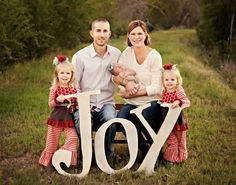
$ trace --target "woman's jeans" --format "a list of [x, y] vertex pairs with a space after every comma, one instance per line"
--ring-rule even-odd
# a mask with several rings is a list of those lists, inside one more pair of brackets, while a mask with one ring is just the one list
[[[115, 107], [111, 104], [105, 104], [100, 111], [91, 111], [92, 127], [93, 128], [94, 126], [96, 131], [103, 123], [104, 123], [116, 117], [116, 112]], [[113, 144], [116, 132], [116, 124], [112, 124], [108, 129], [106, 133], [105, 140], [105, 152], [107, 157], [111, 157], [114, 152], [114, 149]], [[77, 110], [74, 114], [75, 125], [79, 138], [80, 136], [80, 125], [79, 114], [79, 110]]]
[[[126, 119], [130, 121], [136, 126], [138, 133], [138, 141], [139, 147], [145, 140], [145, 138], [143, 137], [145, 136], [149, 144], [150, 142], [150, 145], [153, 141], [150, 135], [146, 129], [138, 118], [135, 114], [130, 114], [130, 111], [136, 108], [137, 108], [137, 106], [130, 104], [125, 104], [118, 113], [117, 116], [117, 118], [122, 118]], [[142, 114], [143, 116], [152, 128], [156, 133], [158, 132], [161, 126], [162, 122], [162, 110], [160, 106], [161, 105], [156, 102], [158, 101], [152, 101], [151, 104], [151, 106], [143, 110]], [[142, 135], [143, 134], [144, 134], [144, 136]]]

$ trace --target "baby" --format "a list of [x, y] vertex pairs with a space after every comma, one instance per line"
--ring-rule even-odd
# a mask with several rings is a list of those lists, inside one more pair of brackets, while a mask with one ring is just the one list
[[[137, 77], [136, 76], [136, 72], [133, 70], [128, 68], [124, 68], [121, 64], [115, 64], [114, 66], [110, 65], [108, 66], [108, 70], [115, 76], [119, 76], [123, 79], [126, 80], [126, 85], [131, 82], [135, 82], [136, 86], [135, 84], [136, 89], [139, 89], [140, 87], [139, 81]], [[119, 90], [119, 95], [121, 96], [125, 94], [126, 92], [126, 88], [124, 86], [120, 85], [118, 86]]]

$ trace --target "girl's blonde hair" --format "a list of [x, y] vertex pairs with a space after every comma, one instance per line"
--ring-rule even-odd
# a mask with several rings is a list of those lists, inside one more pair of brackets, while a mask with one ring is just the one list
[[77, 87], [76, 79], [75, 75], [75, 71], [74, 67], [70, 62], [66, 61], [64, 62], [60, 62], [62, 63], [57, 64], [54, 70], [54, 72], [52, 84], [50, 88], [50, 89], [54, 89], [58, 87], [60, 84], [59, 85], [58, 73], [60, 69], [66, 66], [68, 66], [70, 69], [72, 73], [71, 78], [68, 85], [72, 87], [78, 88]]
[[162, 76], [162, 83], [165, 90], [164, 83], [164, 73], [170, 71], [168, 72], [173, 72], [175, 75], [177, 79], [177, 87], [178, 89], [181, 85], [182, 86], [183, 81], [179, 70], [180, 69], [176, 68], [176, 65], [174, 68], [170, 69], [163, 69]]

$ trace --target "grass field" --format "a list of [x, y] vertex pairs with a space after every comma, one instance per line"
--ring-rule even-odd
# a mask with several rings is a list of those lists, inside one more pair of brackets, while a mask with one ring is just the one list
[[[83, 184], [124, 185], [122, 184], [134, 185], [153, 184], [157, 185], [162, 184], [170, 185], [175, 184], [198, 185], [202, 184], [223, 185], [232, 185], [236, 184], [236, 131], [235, 127], [236, 121], [236, 92], [229, 87], [218, 73], [203, 63], [207, 58], [201, 51], [196, 35], [195, 30], [190, 30], [174, 29], [174, 30], [154, 32], [151, 34], [152, 40], [152, 46], [158, 50], [163, 58], [163, 63], [177, 63], [181, 71], [183, 78], [185, 90], [191, 102], [191, 107], [185, 110], [191, 127], [188, 131], [187, 136], [187, 143], [189, 154], [188, 160], [181, 164], [175, 165], [156, 164], [155, 169], [155, 174], [149, 177], [142, 173], [135, 173], [140, 164], [136, 163], [132, 169], [121, 174], [111, 175], [104, 173], [95, 165], [93, 165], [87, 178], [81, 179], [71, 178], [60, 175], [52, 169], [44, 169], [39, 166], [37, 162], [40, 155], [45, 145], [45, 139], [47, 131], [47, 127], [45, 121], [50, 112], [47, 106], [48, 94], [53, 71], [52, 60], [57, 53], [52, 53], [38, 60], [34, 60], [23, 64], [16, 64], [0, 76], [0, 100], [1, 104], [0, 109], [0, 133], [1, 137], [0, 142], [1, 147], [0, 152], [0, 184], [13, 184], [17, 185], [22, 184], [37, 184], [41, 185], [50, 184]], [[110, 44], [114, 45], [122, 50], [125, 48], [126, 37], [122, 37], [116, 40], [111, 40]], [[125, 145], [117, 145], [116, 148], [117, 153], [127, 160], [129, 156]], [[68, 51], [63, 51], [63, 53], [71, 57], [73, 53], [85, 45], [82, 45], [75, 49]], [[76, 171], [80, 174], [81, 168], [81, 163]], [[116, 101], [120, 102], [123, 100], [116, 96]]]

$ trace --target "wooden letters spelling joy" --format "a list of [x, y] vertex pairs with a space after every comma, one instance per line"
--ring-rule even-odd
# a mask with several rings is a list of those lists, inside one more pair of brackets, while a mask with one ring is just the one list
[[[117, 173], [131, 168], [135, 161], [137, 156], [138, 150], [138, 139], [137, 132], [136, 128], [133, 123], [128, 120], [119, 118], [115, 118], [108, 121], [101, 126], [96, 133], [95, 138], [95, 156], [98, 167], [104, 172], [109, 173], [107, 174]], [[71, 174], [64, 171], [60, 166], [61, 162], [65, 163], [69, 168], [71, 160], [71, 152], [66, 150], [59, 150], [55, 152], [52, 159], [52, 163], [55, 168], [59, 174], [78, 177], [78, 178], [82, 178], [86, 176], [89, 172], [91, 166], [92, 156], [92, 140], [91, 135], [92, 129], [90, 108], [89, 104], [91, 95], [99, 94], [101, 92], [98, 90], [96, 91], [92, 91], [70, 95], [67, 95], [66, 98], [76, 97], [79, 103], [80, 119], [81, 146], [83, 158], [82, 165], [82, 172], [79, 174]], [[138, 117], [149, 133], [153, 140], [153, 142], [149, 150], [140, 166], [137, 171], [145, 171], [147, 175], [151, 175], [154, 171], [154, 167], [160, 151], [164, 143], [172, 130], [181, 111], [184, 107], [178, 107], [174, 109], [170, 108], [170, 104], [165, 103], [160, 106], [169, 107], [169, 110], [165, 119], [158, 133], [155, 133], [147, 122], [142, 115], [142, 110], [150, 106], [150, 104], [138, 107], [130, 112], [134, 114]], [[112, 169], [108, 163], [105, 154], [104, 140], [106, 131], [111, 124], [115, 124], [117, 123], [121, 123], [125, 130], [126, 134], [127, 142], [130, 155], [130, 159], [126, 166], [118, 170]]]

